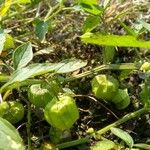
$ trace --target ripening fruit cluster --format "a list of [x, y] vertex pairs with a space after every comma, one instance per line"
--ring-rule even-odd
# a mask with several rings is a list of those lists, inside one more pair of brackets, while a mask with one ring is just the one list
[[[59, 87], [56, 82], [52, 82], [52, 86], [53, 90], [51, 90], [48, 86], [41, 84], [37, 84], [31, 85], [28, 91], [28, 98], [31, 103], [37, 107], [40, 107], [44, 109], [44, 115], [47, 122], [53, 127], [61, 131], [63, 131], [71, 128], [74, 123], [76, 122], [79, 117], [79, 112], [75, 102], [72, 96], [64, 94], [60, 95], [58, 95], [59, 91], [60, 91]], [[114, 103], [117, 109], [123, 109], [127, 107], [130, 103], [130, 98], [127, 89], [119, 89], [119, 84], [118, 80], [111, 76], [102, 74], [103, 75], [98, 75], [93, 78], [91, 82], [92, 87], [92, 91], [97, 98], [110, 102]], [[12, 101], [8, 102], [2, 102], [0, 105], [0, 117], [4, 117], [3, 118], [8, 120], [9, 122], [13, 124], [19, 122], [24, 116], [24, 108], [22, 104], [16, 101]]]
[[43, 86], [40, 84], [36, 84], [31, 86], [28, 91], [28, 95], [29, 101], [37, 107], [41, 107], [44, 108], [44, 115], [46, 120], [51, 126], [60, 130], [63, 131], [72, 127], [72, 126], [76, 121], [79, 117], [79, 112], [75, 102], [73, 98], [70, 96], [64, 94], [60, 96], [58, 96], [59, 86], [58, 87], [56, 83], [55, 86], [53, 81], [53, 90], [46, 86], [45, 85]]
[[119, 84], [117, 80], [113, 76], [107, 75], [101, 74], [103, 75], [98, 75], [93, 78], [91, 83], [92, 87], [92, 91], [97, 98], [114, 103], [117, 109], [123, 109], [127, 107], [130, 103], [130, 99], [127, 89], [119, 89]]

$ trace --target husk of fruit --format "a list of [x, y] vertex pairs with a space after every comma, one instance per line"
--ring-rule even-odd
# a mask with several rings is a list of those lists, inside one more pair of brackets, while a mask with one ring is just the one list
[[113, 97], [112, 101], [115, 105], [117, 109], [125, 109], [127, 106], [128, 108], [128, 106], [130, 103], [130, 99], [127, 89], [121, 90], [123, 89], [119, 89], [115, 96]]
[[54, 127], [58, 129], [63, 131], [64, 130], [71, 128], [72, 126], [76, 121], [79, 117], [79, 112], [74, 100], [72, 97], [65, 95], [63, 95], [58, 98], [59, 99], [55, 98], [49, 103], [47, 105], [45, 108], [44, 114], [45, 118], [49, 124], [50, 124]]
[[54, 95], [53, 93], [49, 91], [46, 87], [42, 87], [41, 84], [33, 84], [35, 85], [31, 85], [28, 91], [28, 98], [31, 103], [38, 107], [42, 107], [43, 108], [53, 99]]
[[0, 105], [0, 117], [4, 118], [5, 119], [11, 123], [14, 124], [22, 120], [24, 116], [24, 108], [22, 104], [18, 102], [14, 101], [10, 101], [12, 102], [2, 102]]
[[96, 97], [107, 101], [111, 101], [112, 97], [115, 95], [118, 90], [119, 83], [118, 82], [114, 77], [107, 75], [109, 76], [105, 75], [98, 75], [94, 77], [91, 84], [92, 84], [92, 91]]

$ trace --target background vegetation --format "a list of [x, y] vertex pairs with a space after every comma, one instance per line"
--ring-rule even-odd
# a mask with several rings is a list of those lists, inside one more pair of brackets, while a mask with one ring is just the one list
[[150, 107], [150, 39], [150, 1], [144, 0], [77, 0], [0, 0], [0, 101], [0, 149], [5, 150], [40, 149], [45, 150], [54, 149], [84, 150], [88, 149], [95, 150], [112, 150], [131, 149], [135, 150], [150, 149], [150, 121], [149, 117]]

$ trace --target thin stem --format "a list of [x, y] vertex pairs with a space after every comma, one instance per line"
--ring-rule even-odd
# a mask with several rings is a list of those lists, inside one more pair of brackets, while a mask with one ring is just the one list
[[11, 92], [11, 90], [10, 90], [6, 91], [6, 92], [3, 97], [3, 101], [5, 101], [10, 94]]
[[31, 106], [29, 102], [28, 102], [27, 106], [28, 106], [27, 121], [27, 128], [28, 142], [28, 150], [32, 150], [31, 136], [30, 130], [31, 124]]
[[137, 111], [130, 113], [126, 115], [122, 118], [111, 124], [97, 131], [97, 134], [101, 134], [100, 135], [105, 133], [111, 129], [113, 127], [115, 127], [122, 124], [123, 123], [127, 121], [137, 117], [144, 113], [148, 112], [149, 110], [150, 112], [150, 109], [149, 108], [145, 108], [145, 107]]
[[98, 103], [109, 112], [117, 119], [119, 119], [114, 112], [113, 112], [107, 107], [102, 103], [100, 102], [95, 98], [91, 96], [87, 95], [75, 95], [75, 97], [85, 97], [90, 99]]
[[60, 6], [60, 4], [55, 5], [51, 10], [50, 8], [44, 19], [44, 21], [50, 20], [49, 19], [49, 18]]
[[0, 89], [0, 93], [2, 93], [7, 90], [11, 90], [15, 88], [22, 87], [20, 86], [25, 86], [34, 84], [38, 84], [44, 82], [42, 80], [32, 79], [28, 79], [26, 80], [21, 82], [17, 82], [12, 84], [7, 84], [7, 83], [3, 85]]
[[128, 70], [134, 70], [139, 68], [133, 63], [123, 63], [121, 64], [114, 64], [102, 65], [94, 68], [88, 71], [86, 71], [82, 73], [76, 75], [65, 79], [65, 82], [71, 81], [81, 78], [91, 75], [96, 74], [101, 71], [106, 70], [126, 70], [130, 69]]
[[62, 149], [74, 146], [86, 143], [89, 143], [89, 139], [87, 138], [82, 138], [77, 140], [76, 140], [64, 143], [60, 144], [59, 143], [56, 147], [59, 149]]

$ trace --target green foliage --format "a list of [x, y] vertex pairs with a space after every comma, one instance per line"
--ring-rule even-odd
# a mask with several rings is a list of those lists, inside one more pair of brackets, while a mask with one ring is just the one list
[[143, 143], [137, 143], [139, 144], [134, 144], [134, 148], [135, 147], [142, 149], [149, 150], [150, 149], [150, 145]]
[[46, 33], [48, 32], [48, 27], [49, 27], [47, 22], [41, 21], [40, 20], [38, 21], [37, 22], [35, 29], [35, 33], [38, 38], [40, 41], [44, 41]]
[[120, 47], [118, 46], [125, 47], [135, 47], [146, 48], [150, 48], [150, 42], [148, 41], [146, 41], [140, 40], [133, 36], [127, 35], [121, 35], [123, 36], [115, 35], [103, 35], [100, 33], [85, 33], [85, 34], [81, 36], [81, 40], [86, 43], [101, 45], [106, 46], [116, 46]]
[[[12, 74], [11, 77], [8, 82], [1, 87], [1, 91], [2, 91], [8, 87], [8, 86], [16, 83], [20, 83], [20, 87], [21, 85], [20, 81], [21, 82], [27, 79], [32, 77], [37, 76], [50, 72], [62, 73], [66, 73], [74, 71], [80, 68], [85, 66], [87, 63], [80, 60], [75, 59], [71, 59], [69, 60], [65, 60], [59, 63], [49, 64], [51, 63], [45, 63], [33, 64], [26, 67], [15, 70]], [[24, 66], [28, 61], [25, 60], [26, 63], [23, 63], [25, 62], [21, 60], [25, 58], [23, 56], [20, 60], [23, 64]], [[17, 56], [19, 55], [16, 55], [17, 62], [19, 60], [18, 57]], [[19, 65], [19, 62], [18, 63]]]
[[3, 31], [4, 30], [0, 30], [0, 55], [4, 47], [5, 39], [6, 41], [5, 35]]
[[98, 4], [98, 1], [96, 0], [91, 1], [89, 0], [79, 0], [79, 6], [80, 6], [83, 11], [84, 9], [84, 11], [94, 15], [100, 15], [101, 14], [103, 10], [102, 7], [101, 8]]
[[[150, 68], [149, 61], [149, 53], [150, 43], [148, 34], [150, 30], [150, 25], [146, 19], [138, 19], [137, 14], [138, 7], [125, 1], [116, 1], [106, 0], [102, 1], [94, 0], [77, 0], [73, 1], [67, 0], [48, 1], [36, 0], [1, 0], [0, 5], [0, 102], [0, 140], [0, 149], [16, 149], [21, 150], [25, 149], [22, 141], [26, 141], [27, 149], [37, 149], [38, 146], [42, 149], [62, 149], [82, 144], [93, 141], [101, 140], [91, 147], [87, 145], [92, 150], [126, 149], [135, 147], [145, 149], [150, 149], [148, 145], [143, 143], [134, 144], [132, 137], [125, 131], [114, 127], [119, 125], [142, 114], [150, 111], [150, 103], [149, 72]], [[100, 124], [104, 125], [107, 118], [103, 119], [103, 112], [99, 115], [99, 111], [104, 111], [91, 103], [97, 102], [97, 98], [104, 100], [99, 102], [106, 110], [107, 116], [115, 115], [113, 111], [121, 113], [119, 116], [126, 114], [125, 116], [113, 123], [107, 121], [107, 126], [98, 131], [94, 131], [94, 127], [87, 137], [84, 131], [91, 126], [95, 120], [96, 115], [100, 116]], [[133, 108], [130, 103], [130, 96], [133, 96], [135, 91], [140, 95], [134, 95], [141, 107], [140, 99], [144, 107], [128, 115], [128, 109], [120, 111], [122, 109], [129, 107]], [[118, 137], [124, 141], [120, 143], [114, 138], [115, 143], [102, 137], [102, 135], [110, 130]], [[47, 143], [44, 138], [40, 139], [45, 135], [45, 129], [53, 144]], [[19, 135], [15, 129], [9, 122], [13, 123], [18, 127], [23, 139]], [[73, 136], [78, 138], [85, 135], [85, 138], [70, 141], [73, 132]], [[145, 11], [147, 5], [140, 4], [140, 11]], [[37, 141], [34, 141], [34, 127], [41, 131], [36, 131]], [[86, 108], [90, 102], [90, 107], [86, 110], [80, 109], [80, 105]], [[44, 119], [49, 123], [49, 127], [42, 121], [37, 119]], [[27, 121], [24, 115], [24, 107], [27, 111]], [[77, 147], [79, 149], [87, 149], [86, 145]], [[143, 85], [140, 92], [139, 88], [135, 89], [139, 84]], [[73, 97], [77, 97], [78, 106], [77, 106]], [[77, 37], [80, 37], [82, 42], [87, 44], [80, 43]], [[12, 99], [19, 99], [20, 102], [15, 101], [11, 102]], [[91, 82], [92, 87], [89, 86], [91, 78], [93, 78]], [[26, 123], [26, 129], [21, 127]], [[123, 88], [130, 88], [129, 92]], [[113, 76], [117, 77], [120, 81], [116, 80]], [[105, 137], [110, 137], [108, 132]], [[50, 128], [49, 134], [46, 130]], [[28, 131], [25, 135], [24, 129]], [[92, 91], [94, 95], [89, 95]], [[88, 99], [88, 104], [84, 101]], [[72, 128], [77, 130], [72, 132]], [[81, 114], [79, 119], [79, 110]], [[135, 9], [135, 14], [132, 10]], [[115, 107], [120, 110], [115, 110]]]
[[113, 62], [115, 54], [115, 47], [110, 46], [106, 46], [105, 48], [104, 46], [103, 53], [104, 62], [107, 63]]
[[14, 51], [13, 56], [13, 61], [15, 70], [20, 69], [24, 67], [32, 60], [33, 56], [32, 48], [31, 43], [26, 43], [20, 46]]
[[120, 138], [131, 148], [133, 147], [134, 142], [131, 136], [126, 132], [118, 128], [111, 128], [111, 132]]
[[9, 149], [10, 150], [16, 150], [16, 149], [20, 150], [24, 150], [25, 148], [24, 144], [23, 143], [22, 139], [19, 134], [17, 130], [16, 130], [14, 126], [12, 126], [9, 122], [4, 119], [0, 117], [0, 141], [1, 145], [0, 143], [0, 149], [5, 150]]
[[88, 16], [84, 22], [82, 29], [84, 33], [87, 32], [89, 32], [96, 28], [99, 24], [100, 23], [100, 19], [99, 16], [94, 16], [90, 15], [92, 16]]

